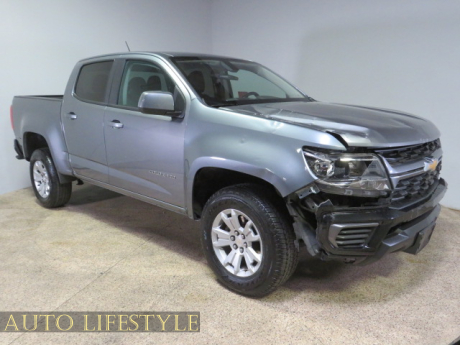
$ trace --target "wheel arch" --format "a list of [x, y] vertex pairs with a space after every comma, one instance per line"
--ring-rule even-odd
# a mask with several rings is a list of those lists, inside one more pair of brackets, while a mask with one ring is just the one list
[[23, 135], [23, 146], [24, 158], [28, 161], [30, 161], [30, 159], [33, 153], [36, 149], [47, 148], [49, 148], [48, 142], [46, 141], [45, 137], [37, 133], [33, 132], [25, 132]]
[[48, 140], [42, 135], [38, 133], [29, 131], [23, 134], [23, 146], [24, 158], [29, 162], [32, 155], [35, 150], [44, 148], [49, 149], [52, 158], [57, 170], [60, 183], [65, 183], [70, 182], [76, 179], [76, 178], [67, 174], [62, 174], [61, 171], [68, 171], [68, 161], [63, 160], [63, 157], [61, 157], [53, 146], [54, 145], [49, 145]]
[[[281, 198], [289, 193], [283, 180], [268, 169], [265, 169], [244, 163], [227, 160], [215, 162], [217, 160], [210, 158], [211, 162], [205, 158], [199, 158], [203, 162], [208, 162], [208, 164], [197, 165], [189, 171], [187, 182], [187, 195], [188, 213], [191, 218], [198, 219], [201, 217], [201, 212], [206, 202], [214, 193], [223, 188], [233, 185], [247, 183], [262, 185], [271, 190]], [[238, 170], [233, 169], [238, 166]]]

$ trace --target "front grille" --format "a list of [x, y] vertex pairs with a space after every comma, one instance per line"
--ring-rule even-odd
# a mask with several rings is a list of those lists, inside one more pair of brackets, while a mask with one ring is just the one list
[[345, 249], [362, 247], [365, 243], [366, 244], [369, 237], [373, 230], [373, 228], [346, 228], [348, 229], [341, 230], [336, 239], [337, 247]]
[[441, 144], [439, 139], [433, 141], [418, 145], [409, 146], [398, 148], [389, 149], [383, 150], [376, 150], [376, 152], [383, 156], [388, 162], [392, 166], [396, 166], [419, 160], [423, 160], [424, 157], [427, 157], [440, 148], [441, 148]]
[[350, 223], [346, 224], [332, 224], [329, 229], [329, 239], [332, 245], [338, 248], [345, 249], [354, 249], [361, 248], [368, 243], [369, 238], [373, 232], [379, 224], [377, 223]]
[[394, 201], [406, 199], [415, 199], [422, 198], [427, 195], [431, 186], [439, 179], [440, 173], [442, 167], [442, 163], [440, 161], [435, 171], [431, 171], [427, 172], [408, 178], [400, 180], [397, 185], [391, 196], [391, 200]]

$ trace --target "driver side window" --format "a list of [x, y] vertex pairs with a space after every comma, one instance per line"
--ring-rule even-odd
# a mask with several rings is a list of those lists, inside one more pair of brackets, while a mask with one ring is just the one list
[[144, 91], [159, 91], [170, 92], [174, 96], [176, 110], [183, 110], [185, 103], [183, 97], [174, 82], [162, 68], [151, 62], [132, 60], [126, 62], [119, 92], [117, 104], [126, 107], [137, 108], [140, 97]]

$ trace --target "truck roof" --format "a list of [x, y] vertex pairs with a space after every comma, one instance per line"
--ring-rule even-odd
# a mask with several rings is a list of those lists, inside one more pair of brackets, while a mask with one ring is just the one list
[[178, 57], [187, 57], [210, 58], [226, 59], [239, 60], [243, 60], [245, 59], [234, 58], [226, 56], [209, 54], [198, 53], [180, 52], [163, 52], [141, 51], [133, 51], [129, 52], [123, 52], [107, 54], [100, 55], [86, 58], [79, 61], [93, 60], [92, 59], [108, 57], [115, 57], [135, 55], [146, 55], [157, 56], [165, 58]]

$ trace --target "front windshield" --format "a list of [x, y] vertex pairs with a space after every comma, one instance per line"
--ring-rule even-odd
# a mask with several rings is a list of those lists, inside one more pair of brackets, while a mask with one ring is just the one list
[[196, 92], [208, 105], [217, 107], [222, 106], [261, 103], [291, 101], [308, 101], [310, 99], [284, 80], [266, 68], [259, 64], [252, 62], [242, 60], [207, 57], [176, 57], [171, 60], [182, 72]]

